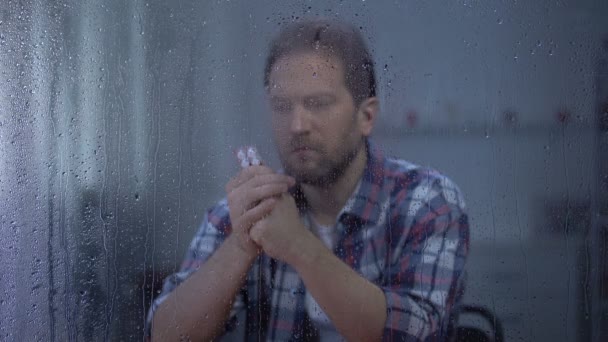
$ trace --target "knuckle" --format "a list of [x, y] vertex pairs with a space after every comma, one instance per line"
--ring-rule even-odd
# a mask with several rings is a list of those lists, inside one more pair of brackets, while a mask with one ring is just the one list
[[268, 172], [273, 172], [268, 167], [260, 165], [253, 165], [248, 168], [253, 174], [255, 174], [260, 175], [270, 173]]
[[267, 192], [267, 189], [264, 187], [260, 187], [258, 188], [257, 188], [253, 191], [252, 192], [255, 196], [256, 199], [261, 199], [266, 196]]
[[267, 195], [272, 196], [276, 194], [281, 192], [282, 191], [282, 187], [279, 185], [273, 185], [268, 187]]
[[251, 180], [256, 183], [259, 182], [265, 178], [261, 175], [256, 173], [251, 176]]
[[238, 183], [236, 184], [241, 184], [248, 180], [252, 176], [250, 168], [246, 168], [242, 170], [241, 170], [236, 179], [236, 180]]
[[241, 170], [240, 174], [245, 176], [247, 175], [251, 175], [254, 170], [250, 167], [246, 167]]
[[251, 166], [244, 169], [243, 170], [243, 176], [245, 179], [249, 179], [256, 175], [255, 169], [251, 168]]
[[262, 165], [254, 165], [250, 167], [252, 169], [258, 173], [268, 173], [273, 171], [268, 167], [263, 165]]

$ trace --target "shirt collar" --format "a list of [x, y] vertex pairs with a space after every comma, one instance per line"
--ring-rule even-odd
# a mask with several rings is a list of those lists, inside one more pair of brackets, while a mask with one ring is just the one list
[[377, 223], [382, 212], [380, 203], [382, 203], [385, 196], [382, 191], [385, 180], [385, 161], [384, 154], [376, 144], [368, 138], [366, 142], [367, 162], [363, 174], [356, 187], [338, 216], [339, 220], [343, 221], [349, 221], [353, 219], [359, 220], [364, 224], [369, 224], [373, 225]]

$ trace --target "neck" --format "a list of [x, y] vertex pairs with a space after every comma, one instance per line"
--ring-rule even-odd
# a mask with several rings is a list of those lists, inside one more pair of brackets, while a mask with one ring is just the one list
[[302, 183], [301, 188], [305, 196], [312, 215], [317, 222], [324, 225], [333, 225], [339, 212], [353, 192], [365, 169], [367, 162], [367, 156], [366, 145], [364, 144], [359, 149], [354, 159], [339, 178], [333, 183], [323, 186], [315, 186]]

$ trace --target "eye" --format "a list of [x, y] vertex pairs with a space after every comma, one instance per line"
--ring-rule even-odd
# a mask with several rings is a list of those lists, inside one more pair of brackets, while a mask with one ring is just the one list
[[331, 97], [323, 96], [321, 97], [312, 97], [305, 100], [304, 105], [309, 111], [317, 112], [322, 111], [327, 109], [332, 105], [334, 101]]
[[292, 108], [292, 105], [290, 101], [285, 99], [273, 99], [271, 102], [271, 107], [272, 111], [278, 113], [283, 114], [291, 112]]

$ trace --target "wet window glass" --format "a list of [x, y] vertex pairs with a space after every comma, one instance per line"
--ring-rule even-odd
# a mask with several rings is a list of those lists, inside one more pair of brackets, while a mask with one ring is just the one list
[[483, 336], [511, 341], [603, 341], [608, 339], [608, 157], [608, 2], [602, 0], [510, 2], [460, 1], [142, 1], [31, 1], [3, 0], [0, 10], [0, 341], [66, 341], [131, 340], [210, 337], [312, 340], [425, 336], [481, 341]]

